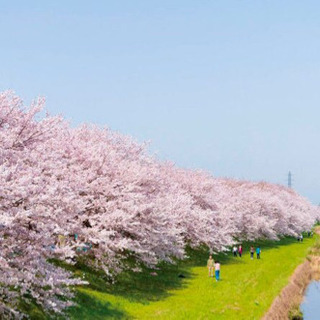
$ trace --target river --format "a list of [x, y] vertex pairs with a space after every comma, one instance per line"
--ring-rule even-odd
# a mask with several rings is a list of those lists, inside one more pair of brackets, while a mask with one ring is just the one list
[[306, 293], [303, 301], [301, 305], [301, 310], [303, 314], [304, 320], [319, 320], [320, 318], [320, 281], [314, 281], [309, 284], [309, 285], [306, 291]]

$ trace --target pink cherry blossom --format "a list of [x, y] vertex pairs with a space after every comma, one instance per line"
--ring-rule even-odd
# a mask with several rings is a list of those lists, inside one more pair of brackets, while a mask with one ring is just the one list
[[[43, 115], [44, 99], [38, 99], [29, 107], [24, 107], [22, 101], [12, 92], [0, 93], [0, 270], [1, 293], [0, 298], [0, 313], [19, 317], [18, 304], [19, 297], [27, 301], [31, 297], [47, 311], [60, 312], [71, 304], [74, 285], [83, 283], [82, 279], [74, 279], [70, 273], [50, 263], [47, 259], [54, 258], [72, 264], [81, 256], [88, 256], [87, 263], [111, 276], [123, 270], [126, 257], [133, 256], [137, 264], [132, 269], [138, 270], [141, 263], [154, 267], [161, 261], [173, 262], [185, 257], [185, 246], [197, 247], [205, 244], [211, 252], [226, 250], [238, 240], [251, 240], [259, 238], [277, 239], [285, 235], [294, 236], [311, 228], [320, 215], [319, 210], [294, 191], [285, 187], [262, 182], [258, 183], [217, 178], [205, 172], [178, 168], [172, 163], [159, 161], [156, 157], [148, 154], [146, 145], [138, 143], [131, 138], [93, 125], [83, 125], [74, 129], [61, 117]], [[68, 298], [60, 300], [59, 295]]]

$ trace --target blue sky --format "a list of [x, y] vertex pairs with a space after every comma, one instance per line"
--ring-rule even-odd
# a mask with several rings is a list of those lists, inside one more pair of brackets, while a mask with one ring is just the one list
[[84, 122], [93, 122], [133, 136], [140, 141], [151, 140], [151, 150], [157, 152], [160, 158], [173, 160], [179, 166], [209, 170], [213, 175], [286, 184], [288, 170], [293, 171], [293, 187], [317, 205], [320, 201], [320, 152], [319, 148], [320, 126], [320, 19], [320, 2], [291, 0], [255, 1], [235, 0], [171, 1], [71, 1], [4, 1], [0, 0], [0, 90], [12, 89], [28, 103], [38, 95], [47, 97], [47, 107], [52, 114], [61, 113], [75, 125]]

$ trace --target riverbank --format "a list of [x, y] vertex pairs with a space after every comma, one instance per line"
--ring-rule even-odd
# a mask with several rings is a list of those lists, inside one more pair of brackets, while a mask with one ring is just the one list
[[[281, 292], [274, 301], [266, 314], [263, 318], [263, 320], [274, 320], [303, 319], [299, 307], [303, 299], [305, 291], [311, 281], [320, 279], [320, 240], [318, 239], [309, 250], [308, 255], [303, 263], [297, 267], [290, 279], [289, 283]], [[315, 230], [316, 235], [320, 235], [320, 228], [318, 226]]]
[[[85, 270], [77, 270], [78, 274], [84, 273], [85, 277], [91, 282], [91, 286], [80, 288], [78, 298], [79, 306], [70, 310], [70, 315], [72, 319], [180, 319], [260, 319], [270, 307], [272, 303], [286, 285], [297, 266], [301, 264], [316, 241], [316, 236], [312, 238], [307, 238], [301, 243], [292, 238], [285, 238], [278, 242], [270, 241], [260, 242], [262, 249], [261, 260], [251, 260], [248, 253], [248, 246], [245, 247], [245, 255], [241, 258], [234, 258], [229, 255], [215, 256], [222, 262], [221, 273], [222, 281], [217, 283], [207, 275], [206, 264], [207, 254], [196, 252], [190, 253], [190, 259], [175, 266], [163, 266], [152, 275], [150, 270], [135, 274], [124, 273], [119, 279], [118, 283], [113, 286], [107, 286], [98, 276]], [[180, 273], [186, 278], [178, 278]]]

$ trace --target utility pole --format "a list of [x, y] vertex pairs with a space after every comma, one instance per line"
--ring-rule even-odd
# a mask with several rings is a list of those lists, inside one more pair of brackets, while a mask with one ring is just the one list
[[292, 176], [291, 171], [289, 171], [288, 176], [288, 188], [292, 188]]

